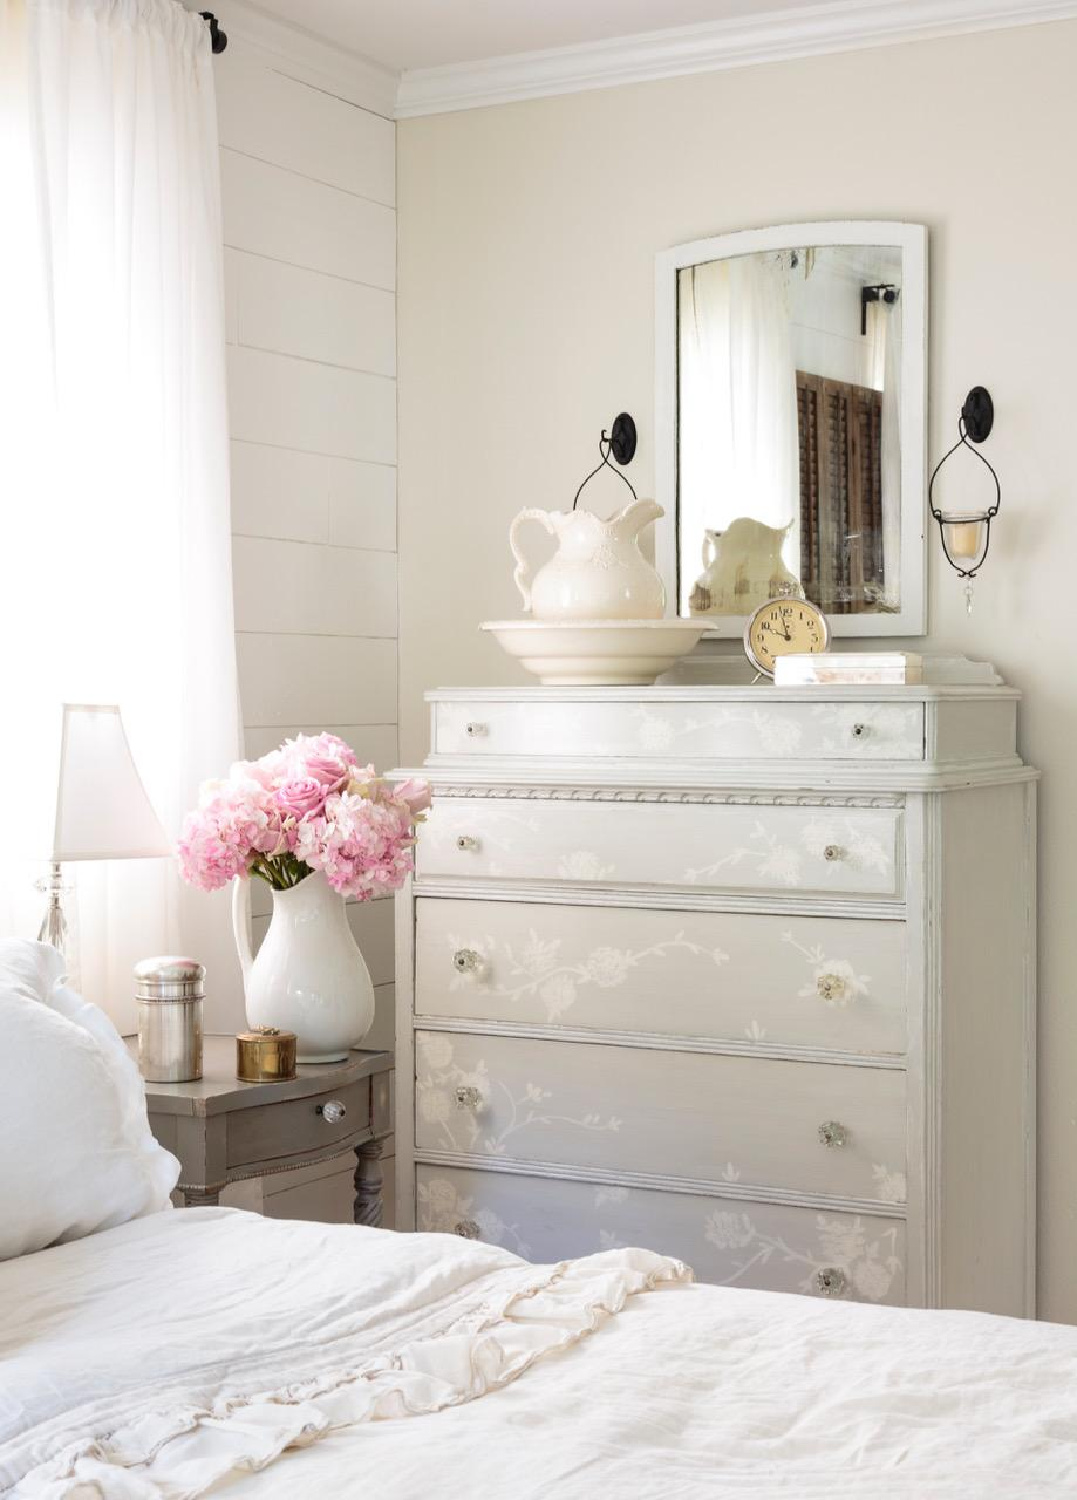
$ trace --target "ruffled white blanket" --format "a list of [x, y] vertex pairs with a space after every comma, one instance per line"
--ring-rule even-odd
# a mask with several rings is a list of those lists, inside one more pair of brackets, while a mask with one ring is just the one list
[[0, 1266], [0, 1493], [30, 1500], [101, 1496], [114, 1500], [189, 1500], [234, 1468], [261, 1469], [290, 1446], [309, 1443], [336, 1427], [426, 1413], [473, 1400], [511, 1381], [533, 1362], [584, 1337], [640, 1290], [691, 1279], [681, 1263], [640, 1250], [621, 1250], [540, 1268], [493, 1247], [458, 1239], [269, 1220], [229, 1209], [201, 1209], [161, 1214]]

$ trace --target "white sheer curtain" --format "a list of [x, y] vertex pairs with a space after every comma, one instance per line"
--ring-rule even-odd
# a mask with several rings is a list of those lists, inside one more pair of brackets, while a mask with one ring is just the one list
[[[1, 783], [19, 796], [5, 823], [7, 858], [0, 879], [0, 931], [33, 931], [40, 906], [18, 854], [47, 855], [61, 701], [119, 702], [143, 779], [168, 832], [174, 834], [201, 778], [222, 773], [240, 749], [232, 615], [220, 208], [214, 87], [206, 24], [172, 0], [0, 0], [0, 411], [0, 548], [6, 565], [0, 607], [4, 660], [0, 733]], [[77, 881], [81, 978], [85, 991], [128, 1024], [131, 963], [150, 952], [186, 949], [209, 964], [212, 992], [232, 996], [238, 988], [224, 902], [182, 891], [169, 861], [70, 867]]]
[[900, 404], [902, 353], [902, 327], [900, 294], [891, 305], [882, 300], [867, 305], [868, 359], [867, 384], [882, 392], [881, 431], [881, 479], [886, 603], [894, 608], [900, 607], [900, 559], [901, 555], [900, 516], [901, 479]]
[[789, 567], [799, 573], [798, 438], [795, 367], [787, 292], [787, 270], [781, 255], [746, 255], [702, 264], [682, 271], [679, 289], [679, 508], [683, 555], [687, 563], [682, 581], [682, 609], [694, 582], [693, 566], [702, 543], [704, 529], [724, 530], [736, 517], [749, 516], [778, 528], [793, 523], [782, 552]]

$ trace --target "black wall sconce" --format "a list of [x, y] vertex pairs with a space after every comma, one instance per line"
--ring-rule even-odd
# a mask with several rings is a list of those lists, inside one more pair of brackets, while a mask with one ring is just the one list
[[861, 337], [866, 336], [867, 330], [867, 309], [869, 304], [882, 301], [889, 305], [893, 305], [897, 301], [898, 289], [894, 284], [875, 284], [861, 286]]
[[[992, 432], [994, 418], [993, 400], [986, 388], [978, 386], [970, 390], [962, 407], [959, 423], [959, 439], [942, 457], [931, 475], [928, 492], [928, 502], [932, 517], [939, 525], [941, 545], [947, 561], [960, 578], [964, 579], [967, 610], [971, 614], [974, 580], [987, 557], [990, 545], [991, 523], [1001, 507], [1001, 488], [997, 473], [978, 448]], [[961, 448], [967, 449], [987, 470], [993, 482], [995, 495], [993, 504], [979, 511], [944, 511], [935, 504], [934, 492], [937, 479], [943, 466]]]
[[620, 467], [629, 464], [635, 455], [637, 444], [637, 431], [635, 421], [629, 413], [621, 412], [615, 419], [609, 434], [603, 429], [600, 436], [599, 449], [601, 461], [583, 480], [576, 493], [571, 510], [576, 510], [583, 488], [607, 466], [627, 486], [634, 499], [638, 498], [635, 489], [625, 475], [611, 461], [611, 457]]

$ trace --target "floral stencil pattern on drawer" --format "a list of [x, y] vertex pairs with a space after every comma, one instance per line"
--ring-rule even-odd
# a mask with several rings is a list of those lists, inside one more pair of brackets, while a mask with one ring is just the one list
[[835, 1295], [877, 1302], [885, 1299], [896, 1276], [903, 1274], [903, 1264], [897, 1253], [898, 1226], [880, 1230], [871, 1238], [861, 1216], [816, 1214], [814, 1242], [791, 1245], [786, 1237], [759, 1229], [751, 1212], [727, 1206], [713, 1210], [705, 1221], [705, 1239], [721, 1252], [743, 1252], [721, 1284], [758, 1284], [760, 1271], [773, 1257], [806, 1270], [797, 1290], [819, 1293], [817, 1278], [823, 1271], [838, 1269], [845, 1283]]
[[703, 866], [686, 869], [684, 877], [686, 884], [712, 883], [725, 871], [745, 865], [752, 865], [762, 882], [794, 888], [805, 884], [805, 864], [810, 865], [814, 882], [825, 884], [825, 871], [839, 869], [873, 872], [888, 878], [893, 875], [895, 855], [859, 819], [821, 818], [806, 823], [801, 830], [799, 844], [795, 844], [768, 830], [762, 819], [757, 820], [750, 835], [752, 843], [732, 848], [715, 861]]
[[[416, 1102], [419, 1121], [438, 1130], [443, 1148], [471, 1153], [478, 1148], [487, 1155], [506, 1155], [508, 1141], [528, 1128], [556, 1125], [587, 1131], [619, 1132], [622, 1122], [615, 1116], [603, 1117], [594, 1112], [572, 1117], [556, 1111], [554, 1092], [529, 1081], [517, 1095], [503, 1081], [492, 1079], [485, 1061], [479, 1058], [469, 1070], [458, 1066], [451, 1037], [442, 1033], [421, 1033], [416, 1038], [419, 1064], [416, 1077]], [[499, 1125], [494, 1131], [484, 1131], [484, 1119], [496, 1094]]]
[[629, 909], [438, 898], [418, 901], [416, 956], [421, 1014], [514, 1025], [562, 1027], [720, 1039], [765, 1047], [792, 1045], [866, 1053], [902, 1053], [905, 1043], [906, 956], [904, 923], [892, 921]]
[[448, 934], [448, 945], [452, 955], [467, 950], [479, 955], [480, 965], [474, 977], [457, 971], [449, 981], [449, 990], [458, 990], [478, 981], [487, 985], [499, 998], [511, 1004], [536, 997], [544, 1009], [547, 1021], [553, 1024], [575, 1005], [581, 991], [590, 987], [607, 990], [623, 987], [630, 974], [651, 960], [658, 961], [678, 952], [711, 958], [716, 967], [728, 963], [730, 956], [718, 947], [709, 950], [703, 945], [690, 941], [681, 930], [668, 939], [635, 949], [605, 945], [596, 947], [576, 961], [561, 961], [562, 938], [544, 938], [532, 927], [523, 943], [515, 947], [505, 942], [499, 951], [494, 935], [465, 938], [456, 933]]
[[526, 1259], [531, 1255], [530, 1245], [520, 1236], [518, 1225], [507, 1223], [488, 1206], [476, 1207], [474, 1197], [460, 1192], [455, 1184], [446, 1177], [420, 1179], [417, 1185], [417, 1227], [421, 1232], [457, 1234], [475, 1238], [510, 1249]]

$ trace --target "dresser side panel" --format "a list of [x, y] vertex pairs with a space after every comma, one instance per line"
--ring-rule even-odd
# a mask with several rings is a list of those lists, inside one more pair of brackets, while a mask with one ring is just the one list
[[1030, 1133], [1034, 1128], [1030, 1048], [1033, 1016], [1034, 882], [1032, 831], [1034, 788], [1029, 784], [948, 793], [942, 797], [941, 900], [942, 1160], [942, 1305], [1020, 1316], [1034, 1313], [1029, 1214], [1033, 1166]]
[[396, 1035], [395, 1068], [395, 1154], [396, 1230], [410, 1230], [415, 1228], [414, 1103], [414, 1084], [415, 942], [414, 938], [415, 906], [412, 882], [410, 878], [396, 898]]

